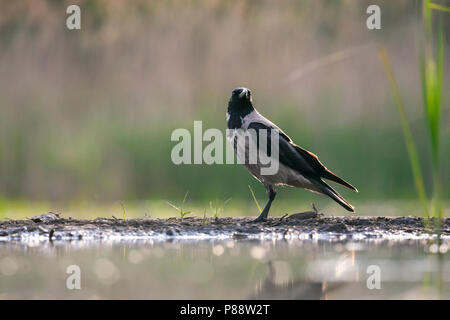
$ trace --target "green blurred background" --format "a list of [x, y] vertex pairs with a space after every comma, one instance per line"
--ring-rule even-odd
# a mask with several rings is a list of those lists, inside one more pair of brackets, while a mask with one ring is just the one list
[[[387, 48], [417, 141], [427, 187], [431, 189], [430, 149], [424, 120], [418, 59], [418, 35], [421, 23], [420, 2], [411, 0], [381, 1], [348, 0], [260, 1], [125, 1], [89, 0], [79, 1], [0, 1], [0, 217], [13, 218], [42, 210], [67, 210], [76, 206], [75, 214], [93, 208], [90, 215], [121, 215], [120, 200], [141, 213], [156, 215], [167, 208], [163, 200], [180, 203], [188, 190], [190, 202], [197, 204], [199, 216], [212, 200], [220, 202], [232, 196], [236, 214], [244, 214], [252, 204], [248, 184], [252, 186], [261, 201], [265, 201], [264, 189], [243, 167], [236, 165], [173, 165], [169, 155], [175, 143], [169, 140], [175, 128], [186, 128], [193, 132], [193, 120], [203, 120], [203, 128], [226, 128], [225, 114], [231, 90], [239, 86], [250, 87], [258, 111], [274, 121], [300, 145], [317, 154], [326, 166], [359, 188], [359, 195], [339, 189], [351, 201], [377, 204], [361, 214], [371, 215], [377, 207], [382, 214], [388, 211], [382, 204], [391, 201], [410, 201], [409, 208], [415, 208], [416, 194], [398, 117], [390, 88], [377, 51], [379, 44]], [[445, 199], [449, 198], [450, 169], [447, 160], [450, 156], [449, 103], [449, 46], [446, 46], [443, 99], [441, 170]], [[311, 201], [319, 200], [337, 212], [342, 211], [330, 201], [300, 190], [284, 188], [277, 199], [278, 203], [293, 203], [292, 208], [306, 209]], [[70, 3], [81, 6], [81, 31], [71, 31], [66, 28], [66, 9]], [[381, 6], [382, 30], [368, 30], [366, 9], [371, 3]], [[450, 20], [448, 15], [443, 21], [446, 30], [450, 30]], [[108, 213], [96, 212], [97, 205], [107, 209]], [[414, 212], [408, 209], [398, 214]]]

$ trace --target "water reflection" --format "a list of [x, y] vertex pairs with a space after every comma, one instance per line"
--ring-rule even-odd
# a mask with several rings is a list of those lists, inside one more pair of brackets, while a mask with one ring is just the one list
[[325, 299], [327, 298], [327, 294], [345, 285], [344, 283], [333, 283], [308, 281], [301, 279], [293, 280], [290, 276], [290, 267], [288, 263], [283, 261], [274, 262], [270, 261], [268, 263], [268, 273], [266, 279], [257, 288], [255, 294], [250, 296], [249, 299], [272, 299], [295, 300], [312, 300]]
[[[436, 247], [425, 241], [365, 241], [343, 242], [317, 241], [247, 241], [237, 240], [215, 241], [175, 241], [165, 242], [137, 240], [133, 241], [73, 241], [0, 243], [0, 299], [18, 298], [33, 299], [39, 298], [76, 299], [111, 298], [116, 299], [247, 299], [316, 299], [443, 298], [450, 299], [450, 259], [448, 253], [449, 242], [444, 242]], [[82, 277], [80, 290], [70, 290], [66, 288], [67, 270], [68, 265], [76, 265], [80, 267]], [[368, 285], [371, 265], [380, 269], [380, 289], [370, 289]]]

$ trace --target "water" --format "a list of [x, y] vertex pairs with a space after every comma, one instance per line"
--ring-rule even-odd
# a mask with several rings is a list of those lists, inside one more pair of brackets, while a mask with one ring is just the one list
[[[304, 240], [287, 241], [283, 240], [265, 241], [251, 240], [155, 241], [58, 241], [0, 242], [0, 299], [7, 299], [170, 299], [400, 299], [450, 299], [450, 259], [448, 253], [449, 241], [439, 246], [420, 240], [395, 241], [378, 240], [346, 242], [338, 241]], [[67, 285], [67, 268], [73, 264], [80, 268], [81, 289], [68, 290]]]

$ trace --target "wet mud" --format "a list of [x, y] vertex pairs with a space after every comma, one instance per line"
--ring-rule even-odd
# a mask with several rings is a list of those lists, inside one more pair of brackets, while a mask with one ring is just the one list
[[[370, 239], [423, 239], [436, 237], [429, 228], [431, 224], [424, 223], [423, 219], [419, 217], [368, 217], [346, 216], [333, 217], [313, 212], [309, 212], [270, 218], [265, 222], [254, 222], [254, 217], [224, 217], [205, 219], [193, 217], [163, 219], [159, 218], [128, 219], [106, 218], [99, 218], [91, 220], [82, 220], [62, 217], [58, 214], [50, 213], [34, 217], [27, 220], [8, 220], [0, 221], [0, 241], [21, 241], [36, 240], [50, 241], [118, 239], [122, 240], [133, 239], [158, 239], [162, 240], [179, 239], [287, 239], [357, 240]], [[444, 239], [450, 239], [450, 218], [444, 218], [440, 226], [440, 232]]]

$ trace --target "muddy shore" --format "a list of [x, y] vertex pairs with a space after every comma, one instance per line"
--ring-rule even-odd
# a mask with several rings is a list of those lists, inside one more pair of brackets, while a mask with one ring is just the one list
[[[239, 239], [327, 239], [347, 240], [372, 239], [407, 239], [428, 238], [432, 237], [420, 217], [359, 217], [353, 216], [337, 217], [327, 216], [311, 212], [306, 214], [297, 214], [289, 216], [269, 218], [265, 223], [253, 223], [254, 217], [223, 217], [206, 219], [191, 217], [166, 219], [154, 218], [133, 219], [99, 218], [92, 220], [81, 220], [69, 218], [64, 218], [57, 214], [51, 213], [34, 217], [27, 220], [8, 220], [0, 221], [0, 241], [25, 241], [35, 239], [53, 241], [66, 240], [137, 239], [192, 239], [213, 238], [222, 239], [226, 238]], [[441, 225], [441, 233], [444, 239], [450, 239], [450, 218], [444, 218]]]

